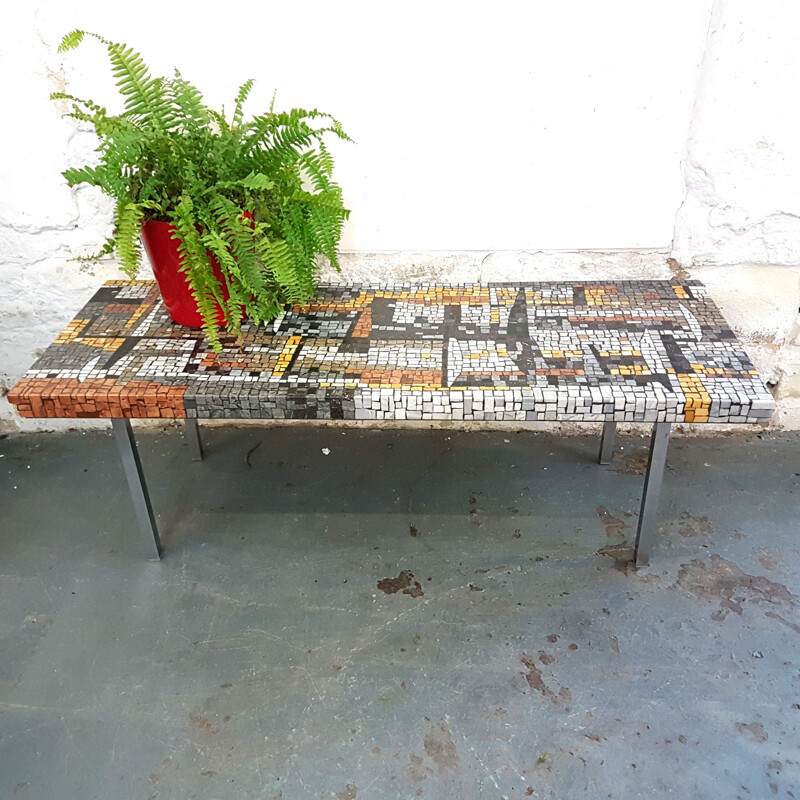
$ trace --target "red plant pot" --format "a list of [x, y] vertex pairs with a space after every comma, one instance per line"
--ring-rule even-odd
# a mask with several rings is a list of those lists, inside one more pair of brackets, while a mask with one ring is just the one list
[[[149, 220], [142, 227], [141, 238], [168, 313], [171, 319], [178, 324], [193, 328], [200, 328], [204, 323], [186, 276], [180, 269], [182, 259], [179, 249], [179, 239], [173, 238], [176, 228], [170, 223], [161, 221]], [[220, 284], [223, 298], [227, 301], [229, 294], [218, 261], [210, 251], [208, 255], [215, 276]], [[215, 318], [217, 325], [224, 325], [226, 320], [225, 314], [219, 304], [215, 303], [216, 311]]]

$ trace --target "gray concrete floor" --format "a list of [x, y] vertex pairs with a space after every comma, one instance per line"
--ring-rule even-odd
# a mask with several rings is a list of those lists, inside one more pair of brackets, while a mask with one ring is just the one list
[[800, 545], [797, 538], [800, 485], [800, 436], [769, 434], [707, 439], [672, 439], [660, 511], [661, 533], [650, 569], [626, 569], [622, 544], [634, 535], [647, 441], [620, 437], [612, 467], [594, 464], [599, 438], [508, 432], [388, 431], [253, 427], [205, 430], [206, 461], [194, 464], [180, 430], [140, 435], [140, 447], [167, 553], [160, 564], [142, 559], [127, 490], [110, 433], [11, 435], [0, 442], [0, 797], [14, 800], [215, 798], [368, 800], [372, 798], [800, 798]]

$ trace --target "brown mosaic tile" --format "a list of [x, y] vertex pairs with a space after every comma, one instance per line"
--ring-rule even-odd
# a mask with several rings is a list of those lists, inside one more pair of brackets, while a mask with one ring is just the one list
[[152, 281], [113, 281], [101, 288], [8, 396], [23, 416], [82, 417], [204, 417], [500, 420], [756, 422], [767, 420], [775, 407], [771, 395], [702, 285], [695, 281], [558, 282], [517, 284], [459, 285], [389, 283], [325, 285], [311, 303], [294, 307], [272, 324], [258, 328], [246, 322], [239, 341], [223, 333], [223, 352], [211, 353], [198, 331], [176, 326], [168, 319]]

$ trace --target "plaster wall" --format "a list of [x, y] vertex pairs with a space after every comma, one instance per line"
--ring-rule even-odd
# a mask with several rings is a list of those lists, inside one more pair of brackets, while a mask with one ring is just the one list
[[800, 193], [800, 117], [795, 103], [787, 99], [787, 90], [800, 82], [800, 58], [796, 46], [796, 32], [800, 23], [800, 5], [784, 0], [771, 0], [755, 5], [744, 0], [714, 0], [704, 53], [698, 76], [696, 98], [682, 163], [686, 196], [676, 212], [672, 257], [692, 274], [705, 282], [776, 394], [780, 409], [773, 423], [800, 428]]
[[[67, 5], [43, 1], [11, 11], [0, 35], [0, 91], [19, 124], [4, 126], [0, 182], [0, 389], [9, 388], [102, 281], [119, 276], [112, 260], [83, 265], [67, 259], [96, 249], [110, 232], [110, 204], [92, 189], [68, 189], [59, 172], [92, 159], [93, 136], [60, 115], [65, 111], [47, 98], [54, 89], [91, 97], [112, 107], [114, 90], [101, 46], [91, 42], [66, 55], [55, 53], [62, 33], [80, 26], [136, 46], [156, 74], [169, 74], [177, 64], [216, 107], [228, 102], [246, 76], [258, 79], [249, 110], [265, 109], [277, 87], [279, 107], [317, 106], [340, 117], [357, 145], [336, 145], [337, 176], [353, 214], [341, 243], [347, 278], [428, 277], [452, 280], [665, 277], [686, 270], [705, 281], [779, 395], [782, 410], [774, 423], [800, 428], [797, 310], [800, 305], [800, 213], [792, 183], [800, 173], [794, 115], [782, 110], [781, 87], [800, 76], [791, 38], [798, 13], [788, 0], [769, 0], [755, 8], [737, 0], [685, 0], [661, 5], [630, 2], [550, 4], [554, 8], [507, 2], [482, 11], [451, 2], [389, 4], [345, 3], [260, 4], [246, 16], [205, 18], [193, 4], [141, 2], [139, 14], [122, 17], [112, 5], [81, 0]], [[22, 426], [7, 403], [0, 398], [0, 425]]]

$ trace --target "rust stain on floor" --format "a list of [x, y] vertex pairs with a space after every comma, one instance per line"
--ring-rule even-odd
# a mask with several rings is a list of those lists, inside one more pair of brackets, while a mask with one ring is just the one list
[[542, 694], [542, 696], [551, 700], [554, 704], [558, 704], [558, 700], [557, 696], [544, 682], [541, 671], [537, 667], [532, 659], [524, 656], [521, 660], [522, 664], [530, 671], [527, 674], [523, 673], [529, 686]]
[[204, 717], [192, 713], [189, 715], [190, 725], [194, 730], [213, 735], [216, 734], [220, 731], [212, 724], [210, 720]]
[[420, 597], [424, 595], [421, 585], [418, 581], [411, 582], [414, 576], [412, 572], [408, 570], [402, 570], [397, 578], [384, 578], [377, 583], [377, 588], [388, 594], [393, 594], [399, 591], [413, 597]]
[[693, 516], [687, 512], [683, 512], [680, 517], [679, 524], [679, 535], [684, 538], [693, 538], [702, 535], [708, 536], [713, 534], [714, 530], [709, 521], [708, 516]]
[[542, 696], [548, 699], [555, 705], [560, 705], [562, 702], [567, 703], [572, 699], [571, 692], [568, 688], [562, 687], [557, 694], [545, 684], [541, 671], [537, 667], [533, 660], [529, 657], [523, 655], [520, 662], [528, 669], [528, 673], [522, 673], [526, 679], [529, 686], [542, 694]]
[[645, 475], [649, 459], [649, 449], [645, 448], [630, 451], [624, 454], [615, 453], [612, 463], [612, 469], [619, 474], [630, 475]]
[[739, 733], [746, 738], [756, 742], [763, 743], [769, 739], [769, 735], [764, 729], [762, 723], [744, 723], [740, 722], [736, 724], [736, 728]]
[[440, 773], [449, 770], [458, 771], [459, 758], [448, 727], [443, 722], [431, 728], [424, 740], [424, 748], [427, 755], [436, 765]]
[[[639, 574], [639, 569], [634, 560], [635, 556], [635, 547], [624, 543], [613, 544], [600, 548], [597, 552], [598, 555], [609, 557], [614, 560], [614, 568], [626, 575], [636, 576], [637, 581], [643, 583], [660, 583], [661, 579], [659, 574], [645, 572]], [[607, 609], [603, 609], [603, 613], [607, 613]]]
[[[609, 509], [604, 506], [601, 505], [597, 506], [596, 511], [604, 526], [608, 538], [625, 538], [625, 531], [630, 529], [631, 526], [619, 518], [614, 516]], [[621, 514], [629, 519], [632, 515], [627, 512], [617, 511], [616, 513]]]
[[614, 568], [626, 574], [635, 573], [637, 568], [634, 562], [634, 547], [626, 544], [613, 544], [601, 548], [596, 552], [600, 555], [609, 557], [614, 560]]
[[409, 763], [406, 768], [406, 774], [410, 781], [417, 783], [426, 779], [429, 774], [433, 774], [433, 770], [428, 767], [424, 764], [424, 758], [413, 753], [409, 756]]
[[717, 555], [712, 555], [708, 564], [696, 559], [680, 567], [677, 584], [698, 597], [713, 602], [719, 601], [720, 610], [711, 616], [718, 621], [722, 621], [732, 611], [739, 615], [743, 615], [743, 606], [746, 601], [756, 604], [767, 603], [796, 609], [799, 599], [788, 590], [786, 586], [766, 578], [745, 573], [735, 564]]
[[760, 548], [758, 552], [758, 561], [766, 570], [774, 570], [783, 563], [783, 554], [781, 549], [777, 548]]

